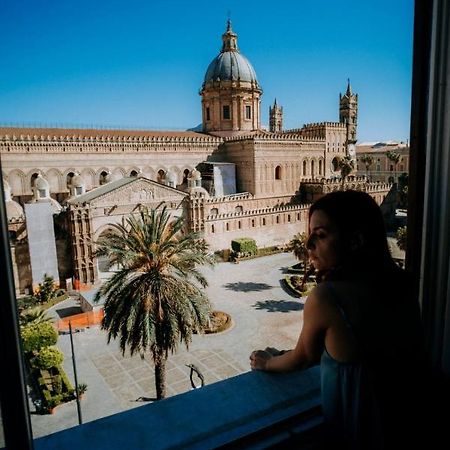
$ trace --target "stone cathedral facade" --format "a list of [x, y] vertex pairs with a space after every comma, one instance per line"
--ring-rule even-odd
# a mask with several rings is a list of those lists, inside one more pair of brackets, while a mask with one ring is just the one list
[[[47, 204], [55, 224], [54, 237], [57, 259], [55, 277], [63, 284], [70, 277], [78, 288], [89, 287], [98, 282], [99, 263], [94, 256], [95, 242], [108, 227], [143, 207], [168, 206], [174, 215], [183, 215], [189, 228], [199, 232], [207, 241], [213, 251], [230, 248], [231, 239], [252, 236], [259, 246], [285, 245], [296, 233], [307, 230], [308, 205], [324, 193], [342, 188], [338, 161], [349, 153], [350, 146], [356, 142], [358, 98], [352, 91], [349, 81], [345, 94], [340, 95], [339, 120], [310, 124], [291, 130], [283, 130], [283, 109], [275, 101], [269, 112], [269, 130], [262, 129], [260, 104], [262, 93], [254, 68], [239, 49], [237, 36], [228, 22], [219, 53], [208, 66], [200, 91], [202, 114], [202, 132], [141, 131], [76, 129], [0, 128], [0, 149], [17, 289], [22, 292], [39, 283], [39, 271], [32, 268], [39, 263], [39, 251], [32, 251], [28, 239], [33, 226], [27, 219], [31, 207]], [[367, 183], [364, 178], [351, 177], [344, 187], [369, 191], [380, 205], [391, 187], [385, 183]]]

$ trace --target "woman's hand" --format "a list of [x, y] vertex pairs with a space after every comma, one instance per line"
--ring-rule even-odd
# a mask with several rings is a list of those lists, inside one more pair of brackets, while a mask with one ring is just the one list
[[263, 370], [261, 371], [267, 370], [267, 361], [273, 357], [273, 355], [266, 351], [262, 350], [256, 350], [251, 353], [250, 358], [250, 365], [252, 370]]

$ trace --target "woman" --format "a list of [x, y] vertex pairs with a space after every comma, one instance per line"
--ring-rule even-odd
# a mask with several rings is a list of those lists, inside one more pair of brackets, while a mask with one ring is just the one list
[[303, 326], [295, 348], [278, 356], [259, 350], [252, 353], [250, 359], [252, 369], [279, 372], [309, 367], [320, 363], [323, 412], [334, 439], [342, 439], [347, 448], [395, 448], [401, 442], [402, 448], [411, 435], [417, 420], [420, 372], [424, 367], [419, 306], [406, 273], [395, 265], [389, 252], [382, 214], [377, 204], [368, 194], [358, 191], [339, 191], [326, 195], [313, 204], [309, 212], [309, 236], [307, 244], [309, 257], [317, 272], [318, 284], [308, 297], [304, 307]]

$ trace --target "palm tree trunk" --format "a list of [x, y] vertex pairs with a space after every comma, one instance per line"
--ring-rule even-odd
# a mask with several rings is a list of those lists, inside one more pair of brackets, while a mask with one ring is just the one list
[[166, 395], [166, 357], [160, 354], [156, 357], [154, 361], [155, 365], [155, 383], [157, 400], [165, 399]]

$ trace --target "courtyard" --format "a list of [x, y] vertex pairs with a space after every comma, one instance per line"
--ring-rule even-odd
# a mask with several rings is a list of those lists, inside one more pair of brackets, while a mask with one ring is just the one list
[[[167, 395], [171, 396], [192, 390], [189, 377], [190, 369], [185, 365], [194, 364], [201, 372], [207, 385], [249, 371], [249, 355], [253, 349], [269, 347], [288, 349], [295, 345], [302, 323], [303, 299], [293, 297], [284, 289], [282, 281], [287, 268], [297, 262], [291, 253], [281, 253], [275, 255], [244, 261], [239, 264], [219, 263], [212, 269], [204, 269], [209, 283], [207, 290], [214, 310], [224, 311], [233, 317], [233, 326], [225, 332], [199, 336], [195, 335], [188, 351], [181, 344], [177, 353], [169, 356], [167, 367]], [[85, 383], [89, 386], [81, 404], [83, 423], [143, 405], [155, 398], [153, 366], [150, 356], [145, 355], [143, 360], [139, 355], [122, 354], [116, 341], [107, 344], [106, 333], [96, 325], [73, 334], [78, 379], [78, 383]], [[76, 401], [57, 406], [55, 414], [40, 415], [35, 413], [34, 405], [30, 404], [34, 438], [78, 425]], [[65, 355], [64, 367], [73, 383], [74, 378], [69, 334], [61, 334], [57, 343]], [[54, 307], [50, 313], [56, 317], [64, 313], [64, 309], [73, 308], [73, 300]]]

